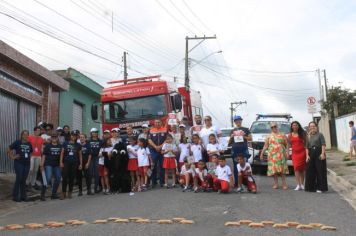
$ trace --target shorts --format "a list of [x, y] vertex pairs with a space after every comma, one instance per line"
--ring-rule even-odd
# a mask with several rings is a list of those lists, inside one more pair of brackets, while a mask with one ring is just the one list
[[142, 167], [138, 167], [138, 172], [139, 176], [143, 176], [147, 175], [147, 173], [149, 166], [140, 166]]
[[[180, 181], [179, 181], [182, 185], [186, 185], [186, 177], [187, 176], [180, 174]], [[190, 172], [189, 174], [189, 178], [190, 176], [189, 181], [189, 185], [193, 185], [193, 181], [194, 179], [192, 174]]]
[[242, 175], [242, 184], [246, 186], [247, 186], [248, 191], [255, 191], [253, 192], [257, 191], [257, 187], [255, 181], [252, 176]]
[[175, 157], [164, 157], [163, 166], [164, 169], [175, 169], [176, 167], [176, 161]]
[[350, 148], [356, 148], [356, 140], [351, 140], [350, 144]]
[[128, 164], [128, 168], [127, 166], [128, 171], [137, 171], [138, 169], [138, 159], [136, 158], [132, 159], [129, 159]]
[[106, 167], [103, 165], [99, 165], [98, 167], [99, 171], [99, 175], [100, 177], [104, 177], [108, 175], [108, 171]]

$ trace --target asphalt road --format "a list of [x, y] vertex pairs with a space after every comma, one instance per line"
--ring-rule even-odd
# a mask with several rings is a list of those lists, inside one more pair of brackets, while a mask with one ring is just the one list
[[[106, 219], [110, 217], [142, 217], [152, 219], [162, 219], [176, 217], [185, 217], [195, 221], [195, 225], [160, 225], [156, 223], [141, 225], [134, 223], [123, 224], [113, 223], [102, 225], [89, 224], [81, 226], [67, 226], [55, 229], [45, 228], [38, 230], [0, 231], [0, 235], [180, 235], [285, 235], [355, 235], [356, 229], [356, 212], [333, 190], [324, 194], [297, 192], [292, 189], [294, 182], [292, 177], [287, 178], [291, 189], [285, 191], [272, 189], [272, 178], [257, 176], [258, 194], [244, 193], [240, 194], [234, 193], [228, 194], [183, 192], [179, 189], [155, 189], [147, 192], [137, 193], [133, 196], [126, 194], [111, 195], [107, 196], [102, 195], [75, 197], [71, 200], [60, 201], [60, 200], [40, 202], [28, 207], [21, 207], [15, 211], [0, 216], [0, 225], [15, 223], [45, 223], [50, 220], [61, 221], [72, 219], [84, 220], [90, 223], [97, 219]], [[224, 226], [225, 221], [248, 219], [255, 221], [272, 220], [277, 222], [296, 221], [303, 223], [317, 222], [337, 227], [337, 232], [327, 232], [316, 229], [306, 231], [294, 229], [276, 229], [269, 227], [262, 229], [255, 229], [244, 226], [233, 228]]]

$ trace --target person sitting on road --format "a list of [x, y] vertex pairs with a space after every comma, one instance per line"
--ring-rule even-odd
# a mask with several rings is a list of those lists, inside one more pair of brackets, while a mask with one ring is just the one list
[[181, 186], [182, 188], [183, 186], [183, 192], [187, 191], [193, 184], [193, 180], [195, 173], [194, 169], [193, 169], [191, 164], [188, 162], [188, 158], [184, 158], [183, 163], [184, 161], [184, 164], [181, 169], [179, 182]]
[[198, 192], [200, 188], [201, 189], [204, 191], [206, 190], [208, 185], [207, 170], [205, 166], [205, 164], [203, 160], [200, 160], [198, 163], [198, 168], [195, 169], [194, 184], [194, 192]]
[[238, 174], [238, 185], [237, 192], [242, 192], [243, 190], [242, 185], [245, 185], [247, 188], [249, 192], [256, 193], [257, 189], [255, 181], [253, 177], [252, 176], [252, 169], [249, 163], [247, 162], [246, 161], [243, 153], [239, 153], [237, 156], [238, 162], [237, 166]]
[[220, 156], [219, 159], [219, 164], [217, 167], [215, 171], [215, 175], [213, 176], [214, 180], [213, 179], [214, 186], [214, 190], [218, 192], [219, 193], [228, 193], [229, 191], [230, 185], [232, 188], [233, 184], [233, 178], [232, 173], [230, 167], [226, 165], [226, 162], [225, 157]]
[[208, 185], [208, 189], [213, 189], [214, 185], [213, 181], [214, 179], [216, 169], [219, 164], [219, 159], [218, 161], [219, 156], [217, 154], [213, 154], [212, 157], [212, 161], [207, 163], [206, 163], [208, 171], [207, 178]]
[[163, 144], [161, 153], [163, 154], [164, 159], [163, 163], [163, 167], [165, 172], [165, 182], [164, 187], [169, 188], [168, 182], [168, 178], [169, 172], [170, 171], [172, 175], [173, 181], [172, 187], [174, 188], [175, 187], [176, 179], [176, 172], [175, 170], [177, 166], [176, 165], [176, 158], [177, 148], [175, 144], [173, 142], [173, 136], [170, 134], [168, 134], [165, 143]]
[[222, 152], [219, 147], [219, 145], [216, 138], [215, 134], [210, 134], [209, 137], [209, 144], [207, 145], [207, 149], [206, 149], [208, 154], [209, 160], [210, 163], [211, 161], [211, 156], [212, 154], [216, 154], [216, 155], [220, 156], [221, 152]]

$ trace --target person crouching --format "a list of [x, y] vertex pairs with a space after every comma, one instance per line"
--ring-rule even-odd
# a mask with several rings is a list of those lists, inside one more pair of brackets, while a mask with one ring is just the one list
[[216, 169], [215, 172], [215, 176], [213, 176], [214, 180], [213, 179], [214, 186], [214, 190], [218, 192], [219, 193], [228, 193], [229, 191], [230, 185], [232, 188], [233, 183], [233, 179], [232, 174], [230, 167], [226, 165], [226, 162], [225, 157], [220, 156], [219, 159], [219, 164]]
[[243, 153], [237, 155], [238, 162], [237, 166], [238, 174], [238, 185], [237, 192], [242, 192], [243, 190], [242, 185], [245, 185], [247, 188], [249, 192], [256, 193], [257, 189], [255, 181], [253, 177], [252, 176], [252, 169], [249, 163], [246, 163], [245, 158]]

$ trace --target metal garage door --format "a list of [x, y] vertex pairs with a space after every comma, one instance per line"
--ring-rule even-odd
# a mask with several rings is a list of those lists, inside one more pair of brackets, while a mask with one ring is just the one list
[[36, 106], [26, 102], [18, 100], [18, 99], [10, 96], [0, 91], [0, 151], [0, 172], [13, 172], [13, 161], [10, 160], [6, 153], [6, 150], [10, 144], [14, 141], [19, 138], [20, 132], [25, 129], [30, 131], [31, 134], [33, 129], [36, 124]]
[[74, 102], [73, 105], [73, 117], [72, 126], [72, 130], [79, 130], [81, 133], [83, 129], [83, 106], [81, 104]]

